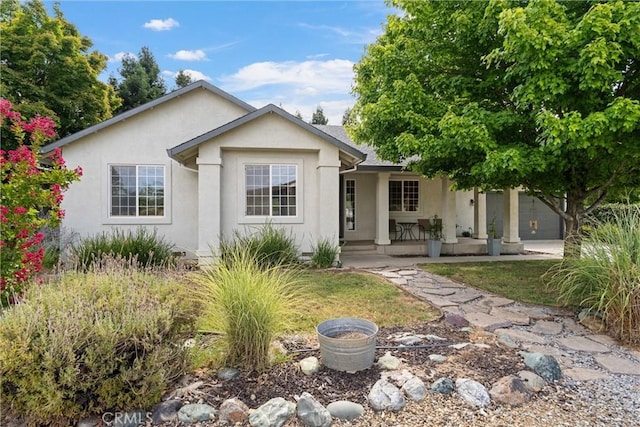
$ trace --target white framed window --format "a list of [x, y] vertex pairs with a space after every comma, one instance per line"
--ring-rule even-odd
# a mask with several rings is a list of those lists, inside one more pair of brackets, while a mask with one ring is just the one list
[[245, 169], [245, 215], [252, 217], [296, 217], [298, 213], [298, 197], [297, 193], [298, 173], [297, 165], [291, 164], [246, 164]]
[[166, 196], [165, 185], [166, 181], [165, 174], [165, 166], [161, 165], [109, 165], [110, 192], [109, 217], [114, 218], [123, 217], [136, 218], [165, 217]]
[[356, 231], [356, 184], [355, 180], [351, 179], [347, 179], [345, 182], [345, 216], [346, 230], [352, 231]]
[[389, 180], [389, 211], [396, 212], [417, 212], [419, 209], [419, 180]]

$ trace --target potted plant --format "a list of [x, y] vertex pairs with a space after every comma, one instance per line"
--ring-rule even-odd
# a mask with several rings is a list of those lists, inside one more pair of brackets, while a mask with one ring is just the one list
[[495, 223], [495, 216], [489, 224], [488, 232], [487, 247], [487, 251], [490, 256], [499, 256], [501, 252], [501, 238], [497, 234]]
[[439, 257], [441, 252], [442, 244], [442, 234], [443, 230], [442, 221], [436, 214], [430, 221], [430, 226], [428, 230], [427, 248], [427, 252], [429, 257]]

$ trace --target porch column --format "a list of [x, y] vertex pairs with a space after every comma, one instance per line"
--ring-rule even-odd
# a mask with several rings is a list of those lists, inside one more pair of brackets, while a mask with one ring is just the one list
[[518, 203], [519, 193], [517, 189], [505, 189], [503, 195], [503, 243], [520, 243], [519, 230], [519, 201]]
[[211, 263], [219, 254], [221, 227], [220, 197], [221, 193], [221, 177], [222, 159], [218, 157], [217, 159], [211, 159], [204, 162], [197, 158], [198, 170], [198, 247], [196, 252], [200, 265], [206, 265]]
[[474, 230], [473, 237], [476, 239], [488, 239], [486, 221], [486, 194], [482, 192], [476, 187], [474, 190]]
[[375, 243], [378, 245], [390, 245], [391, 243], [389, 236], [389, 183], [390, 173], [378, 173], [377, 176], [376, 199], [376, 226]]
[[456, 235], [456, 198], [455, 191], [450, 190], [450, 181], [448, 177], [444, 176], [442, 178], [441, 205], [441, 213], [443, 225], [443, 243], [457, 243], [458, 241]]
[[339, 189], [340, 185], [339, 170], [339, 162], [321, 158], [318, 167], [319, 178], [318, 183], [319, 204], [318, 211], [318, 230], [319, 234], [318, 239], [327, 239], [337, 246], [339, 243]]

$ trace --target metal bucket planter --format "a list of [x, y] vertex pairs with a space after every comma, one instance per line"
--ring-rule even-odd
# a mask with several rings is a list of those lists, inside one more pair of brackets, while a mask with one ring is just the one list
[[323, 364], [330, 369], [348, 372], [355, 372], [370, 368], [373, 364], [375, 358], [376, 338], [378, 331], [378, 326], [374, 323], [365, 319], [355, 318], [337, 318], [322, 322], [316, 328]]

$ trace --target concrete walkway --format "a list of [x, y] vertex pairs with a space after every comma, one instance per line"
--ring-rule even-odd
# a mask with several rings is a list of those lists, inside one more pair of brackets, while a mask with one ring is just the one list
[[[473, 327], [494, 333], [502, 345], [526, 351], [551, 355], [558, 361], [564, 375], [579, 381], [595, 380], [613, 375], [629, 375], [640, 376], [640, 352], [619, 345], [609, 336], [593, 332], [576, 322], [574, 313], [559, 309], [518, 303], [512, 300], [473, 288], [447, 278], [429, 273], [415, 267], [381, 267], [371, 266], [364, 270], [380, 275], [404, 290], [440, 309], [447, 316], [463, 317]], [[491, 258], [495, 261], [496, 257], [470, 257], [476, 260], [480, 258]], [[507, 258], [511, 260], [514, 256], [505, 256], [498, 259]]]
[[404, 267], [415, 266], [422, 263], [448, 263], [471, 262], [479, 262], [529, 260], [561, 259], [564, 251], [562, 240], [547, 240], [545, 241], [524, 241], [525, 254], [492, 256], [484, 255], [458, 256], [443, 256], [436, 258], [432, 258], [424, 256], [411, 257], [399, 256], [392, 256], [380, 254], [359, 254], [356, 252], [342, 253], [340, 257], [343, 267], [363, 269], [361, 268]]

